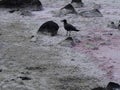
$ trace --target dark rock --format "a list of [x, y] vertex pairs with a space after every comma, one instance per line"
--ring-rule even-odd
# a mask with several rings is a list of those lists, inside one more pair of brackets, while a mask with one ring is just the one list
[[7, 8], [17, 8], [24, 9], [27, 8], [25, 9], [36, 10], [42, 10], [42, 3], [38, 0], [1, 0], [0, 3], [0, 7]]
[[109, 82], [107, 86], [108, 87], [102, 88], [104, 87], [98, 87], [91, 90], [120, 90], [120, 85], [117, 83], [113, 82]]
[[81, 0], [72, 0], [71, 3], [75, 2], [76, 3], [81, 3], [83, 1]]
[[93, 89], [91, 90], [106, 90], [106, 89], [102, 87], [98, 87]]
[[0, 72], [2, 72], [2, 69], [0, 69]]
[[59, 43], [61, 46], [71, 47], [75, 46], [75, 45], [74, 41], [72, 37], [67, 37], [66, 39]]
[[71, 3], [74, 7], [83, 7], [84, 5], [82, 1], [83, 0], [72, 0]]
[[96, 50], [100, 49], [96, 46], [92, 48], [92, 50]]
[[[80, 42], [77, 42], [76, 39], [74, 37], [68, 37], [64, 40], [62, 42], [59, 43], [61, 46], [73, 47], [80, 43]], [[79, 41], [80, 41], [80, 40]]]
[[106, 88], [106, 90], [120, 90], [120, 85], [117, 83], [113, 82], [109, 82]]
[[21, 15], [26, 16], [32, 16], [33, 15], [30, 11], [26, 10], [22, 10], [24, 11], [21, 11]]
[[37, 33], [42, 32], [47, 32], [51, 34], [51, 36], [53, 36], [57, 35], [58, 30], [59, 28], [58, 24], [52, 21], [48, 21], [44, 23], [43, 23], [40, 27]]
[[118, 26], [118, 30], [120, 30], [120, 23]]
[[75, 59], [71, 59], [71, 61], [75, 61]]
[[110, 22], [110, 24], [108, 24], [108, 26], [109, 28], [118, 29], [117, 24], [116, 26], [114, 22]]
[[30, 38], [31, 38], [31, 39], [35, 37], [33, 34]]
[[70, 13], [77, 14], [76, 10], [74, 8], [71, 4], [69, 4], [67, 5], [60, 9], [62, 10], [60, 11], [65, 10], [67, 11], [65, 12], [66, 14]]
[[10, 81], [15, 81], [15, 79], [11, 79]]
[[73, 41], [73, 38], [72, 37], [68, 37], [64, 40], [68, 40]]
[[110, 33], [111, 36], [114, 34]]
[[31, 80], [31, 78], [29, 77], [19, 76], [21, 77], [17, 77], [23, 80]]
[[74, 10], [74, 7], [70, 4], [67, 5], [62, 8], [64, 8], [70, 10]]
[[84, 11], [82, 12], [78, 15], [82, 15], [81, 16], [90, 18], [95, 17], [103, 17], [103, 16], [99, 10], [97, 9], [92, 9], [94, 10]]
[[12, 13], [13, 13], [17, 11], [19, 11], [19, 9], [12, 9], [7, 12]]
[[39, 72], [43, 72], [47, 70], [48, 69], [45, 65], [41, 65], [39, 66], [27, 67], [25, 69], [34, 71], [32, 70], [38, 70]]
[[117, 26], [118, 30], [120, 30], [120, 21], [119, 19]]
[[16, 11], [14, 10], [10, 10], [9, 13], [14, 13]]
[[21, 74], [29, 74], [31, 73], [27, 71], [25, 72], [21, 72]]
[[112, 33], [105, 33], [102, 35], [106, 35], [111, 36], [114, 34]]

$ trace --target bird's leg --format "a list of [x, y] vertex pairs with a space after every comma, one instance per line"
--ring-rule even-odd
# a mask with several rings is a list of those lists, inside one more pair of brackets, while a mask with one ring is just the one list
[[70, 32], [68, 32], [68, 36], [70, 36]]
[[71, 31], [69, 31], [69, 38], [71, 35]]
[[66, 37], [68, 35], [68, 31], [67, 30]]

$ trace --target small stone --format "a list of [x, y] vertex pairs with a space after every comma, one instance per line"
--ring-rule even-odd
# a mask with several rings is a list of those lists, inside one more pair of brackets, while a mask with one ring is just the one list
[[14, 11], [19, 11], [19, 9], [14, 9], [7, 12], [12, 13], [16, 12]]
[[113, 35], [111, 32], [110, 35]]
[[71, 61], [75, 61], [75, 59], [71, 59]]
[[26, 16], [32, 16], [33, 15], [30, 11], [26, 10], [22, 11], [21, 10], [21, 15]]
[[0, 69], [0, 72], [2, 72], [2, 69]]
[[15, 79], [11, 79], [11, 81], [15, 81]]
[[25, 85], [24, 82], [19, 82], [20, 85]]
[[73, 38], [71, 37], [67, 37], [66, 40], [70, 40], [73, 41]]
[[25, 72], [21, 72], [21, 74], [29, 74], [31, 73], [27, 71]]
[[91, 90], [106, 90], [106, 89], [102, 87], [98, 87], [93, 89]]
[[16, 11], [14, 10], [10, 10], [9, 13], [14, 13]]
[[21, 77], [17, 77], [23, 80], [31, 80], [31, 78], [29, 77], [19, 76]]
[[93, 50], [98, 50], [99, 48], [98, 47], [94, 47], [94, 48], [91, 49]]

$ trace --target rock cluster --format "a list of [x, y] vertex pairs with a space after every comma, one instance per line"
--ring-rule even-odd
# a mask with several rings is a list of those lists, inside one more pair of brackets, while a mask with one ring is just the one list
[[24, 8], [22, 9], [36, 10], [41, 10], [42, 8], [42, 3], [38, 0], [1, 0], [0, 3], [0, 7], [7, 8], [17, 8], [21, 9]]

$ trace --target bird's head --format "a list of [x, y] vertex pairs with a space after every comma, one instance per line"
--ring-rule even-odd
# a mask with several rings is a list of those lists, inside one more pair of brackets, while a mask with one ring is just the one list
[[63, 20], [60, 21], [66, 23], [67, 23], [67, 20], [65, 19]]

